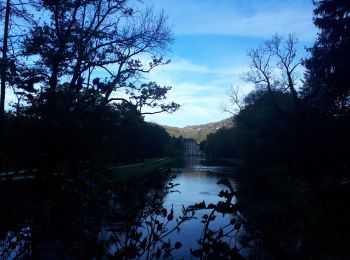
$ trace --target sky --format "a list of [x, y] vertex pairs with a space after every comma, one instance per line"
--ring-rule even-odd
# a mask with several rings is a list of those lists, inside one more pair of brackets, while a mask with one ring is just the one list
[[155, 69], [148, 75], [149, 79], [161, 85], [172, 86], [172, 90], [168, 93], [168, 99], [178, 103], [182, 106], [178, 111], [172, 114], [166, 113], [148, 116], [145, 120], [161, 124], [182, 127], [188, 125], [202, 124], [221, 120], [230, 116], [222, 111], [221, 106], [230, 102], [226, 92], [232, 86], [239, 86], [245, 94], [252, 90], [251, 86], [245, 84], [241, 79], [242, 73], [248, 70], [249, 61], [246, 55], [248, 48], [257, 47], [276, 33], [283, 35], [290, 33], [296, 34], [299, 40], [298, 47], [299, 57], [306, 56], [305, 47], [311, 46], [315, 39], [317, 31], [312, 22], [312, 14], [313, 6], [310, 0], [221, 0], [148, 0], [146, 4], [159, 11], [163, 9], [168, 16], [168, 23], [174, 31], [174, 41], [170, 47], [172, 51], [167, 54], [167, 58], [171, 59], [171, 63]]
[[[172, 28], [174, 40], [170, 47], [170, 51], [166, 54], [166, 58], [171, 60], [170, 64], [154, 68], [147, 76], [145, 80], [154, 81], [161, 85], [172, 87], [167, 96], [169, 102], [173, 101], [181, 105], [180, 109], [172, 114], [164, 113], [146, 116], [145, 120], [160, 124], [181, 127], [218, 121], [229, 117], [231, 115], [222, 111], [222, 105], [230, 103], [227, 92], [231, 86], [239, 86], [243, 93], [247, 94], [253, 88], [241, 81], [241, 75], [249, 69], [249, 61], [246, 54], [248, 49], [257, 47], [277, 33], [283, 35], [290, 33], [296, 34], [299, 39], [298, 50], [300, 58], [306, 55], [305, 47], [310, 47], [315, 40], [317, 31], [312, 22], [312, 14], [313, 6], [311, 0], [184, 0], [143, 0], [144, 6], [153, 8], [156, 13], [164, 10], [168, 17], [168, 25]], [[15, 99], [14, 94], [9, 91], [7, 97], [8, 104]]]

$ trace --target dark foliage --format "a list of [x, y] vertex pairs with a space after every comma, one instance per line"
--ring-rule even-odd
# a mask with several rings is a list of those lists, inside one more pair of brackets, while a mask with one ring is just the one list
[[314, 20], [315, 25], [320, 29], [318, 37], [313, 47], [309, 49], [310, 54], [310, 58], [305, 60], [306, 74], [306, 83], [304, 87], [304, 94], [307, 100], [316, 110], [329, 115], [339, 115], [344, 116], [349, 114], [350, 99], [350, 80], [348, 74], [350, 67], [349, 63], [350, 57], [350, 17], [349, 19], [350, 7], [348, 1], [335, 0], [331, 1], [322, 0], [315, 1]]
[[[320, 30], [315, 44], [309, 51], [310, 57], [304, 61], [306, 72], [303, 87], [296, 93], [276, 89], [262, 88], [258, 84], [257, 89], [245, 98], [242, 108], [235, 117], [235, 128], [227, 130], [223, 130], [209, 136], [204, 146], [207, 153], [217, 156], [240, 159], [244, 161], [246, 175], [245, 179], [253, 189], [250, 194], [244, 194], [248, 203], [245, 213], [250, 217], [249, 222], [258, 232], [267, 253], [277, 259], [314, 258], [349, 258], [348, 246], [350, 225], [343, 220], [350, 218], [346, 199], [350, 192], [349, 185], [350, 166], [348, 156], [350, 122], [349, 99], [349, 90], [350, 84], [348, 74], [350, 70], [350, 22], [349, 18], [350, 8], [348, 1], [323, 1], [315, 1], [314, 22]], [[251, 79], [256, 79], [260, 74], [249, 74]], [[258, 52], [252, 59], [263, 58]], [[252, 194], [260, 194], [258, 198]], [[260, 73], [265, 71], [254, 71]]]
[[[1, 83], [10, 85], [14, 90], [18, 100], [4, 122], [1, 121], [1, 171], [43, 168], [67, 167], [72, 171], [82, 166], [110, 165], [115, 163], [139, 160], [151, 157], [163, 156], [165, 151], [172, 141], [165, 131], [155, 125], [144, 122], [143, 115], [165, 112], [173, 113], [180, 106], [173, 102], [166, 103], [166, 96], [171, 87], [167, 86], [160, 86], [154, 82], [144, 82], [142, 76], [156, 67], [169, 63], [162, 58], [171, 40], [171, 32], [166, 24], [166, 16], [162, 13], [155, 15], [150, 9], [134, 11], [130, 1], [95, 0], [91, 1], [68, 1], [40, 1], [23, 4], [25, 10], [32, 19], [28, 23], [29, 32], [17, 39], [17, 55], [8, 60], [6, 68], [7, 76]], [[48, 19], [40, 19], [39, 14], [44, 14]]]

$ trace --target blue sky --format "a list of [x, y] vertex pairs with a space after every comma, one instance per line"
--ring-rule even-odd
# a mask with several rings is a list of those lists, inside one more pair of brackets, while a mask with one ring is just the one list
[[221, 112], [220, 105], [228, 102], [227, 91], [231, 86], [239, 85], [244, 92], [249, 92], [252, 88], [242, 83], [240, 77], [248, 68], [247, 50], [252, 47], [256, 47], [276, 33], [284, 35], [295, 32], [299, 39], [299, 56], [305, 56], [305, 46], [311, 46], [315, 38], [317, 31], [312, 22], [312, 2], [308, 0], [252, 0], [248, 1], [244, 0], [151, 0], [145, 2], [156, 10], [164, 10], [169, 17], [168, 23], [173, 29], [175, 40], [171, 47], [171, 51], [167, 56], [173, 61], [168, 65], [157, 68], [149, 74], [149, 79], [156, 81], [160, 84], [172, 86], [172, 91], [168, 94], [169, 99], [181, 104], [181, 109], [173, 114], [162, 114], [147, 116], [146, 120], [162, 124], [182, 127], [187, 125], [200, 124], [216, 121], [227, 118], [229, 114]]
[[[182, 106], [178, 111], [172, 114], [165, 113], [161, 114], [146, 116], [145, 120], [162, 124], [182, 127], [187, 125], [202, 124], [217, 121], [229, 117], [229, 113], [224, 113], [220, 107], [224, 104], [229, 103], [227, 91], [231, 86], [239, 86], [244, 93], [251, 91], [252, 87], [245, 84], [240, 80], [242, 74], [248, 70], [248, 60], [246, 53], [249, 48], [256, 47], [276, 33], [283, 35], [294, 32], [299, 38], [299, 53], [301, 57], [306, 55], [305, 46], [311, 46], [316, 36], [317, 31], [312, 22], [312, 13], [313, 7], [310, 0], [196, 0], [144, 0], [143, 4], [157, 11], [164, 10], [168, 17], [168, 24], [173, 29], [174, 41], [166, 58], [171, 59], [171, 63], [165, 66], [158, 67], [149, 73], [147, 80], [156, 81], [159, 85], [173, 86], [168, 95], [168, 100], [177, 102]], [[13, 93], [8, 90], [7, 102], [14, 101]]]

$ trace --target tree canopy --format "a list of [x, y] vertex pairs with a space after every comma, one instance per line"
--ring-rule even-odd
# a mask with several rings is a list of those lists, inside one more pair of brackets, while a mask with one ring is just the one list
[[[171, 90], [171, 86], [161, 86], [155, 82], [147, 82], [147, 73], [158, 66], [167, 65], [170, 61], [164, 58], [172, 39], [172, 33], [167, 24], [167, 18], [164, 12], [157, 13], [139, 3], [127, 0], [61, 0], [49, 1], [44, 0], [21, 4], [28, 15], [27, 32], [16, 37], [16, 54], [3, 72], [7, 74], [5, 79], [0, 80], [2, 84], [13, 88], [18, 100], [13, 110], [9, 112], [2, 137], [9, 157], [16, 161], [19, 157], [26, 161], [54, 165], [59, 162], [88, 160], [96, 161], [99, 153], [106, 154], [112, 145], [117, 146], [133, 145], [127, 142], [126, 133], [118, 129], [123, 128], [138, 132], [137, 128], [141, 125], [153, 132], [159, 131], [143, 123], [143, 115], [166, 112], [171, 113], [178, 109], [179, 105], [166, 99], [167, 93]], [[25, 159], [26, 155], [12, 152], [21, 150], [31, 152], [29, 147], [18, 149], [17, 144], [21, 147], [31, 145], [35, 148], [37, 155], [35, 159]], [[14, 133], [24, 140], [14, 143]], [[134, 157], [130, 151], [130, 156], [119, 154], [120, 158]], [[164, 146], [166, 142], [164, 138], [158, 143]], [[113, 137], [118, 133], [126, 139]], [[5, 41], [13, 31], [8, 35], [2, 35]], [[141, 140], [140, 145], [149, 145]], [[151, 153], [160, 154], [159, 149]], [[133, 126], [126, 127], [131, 121]], [[119, 149], [113, 148], [114, 153]], [[144, 152], [138, 156], [145, 156]], [[15, 3], [9, 0], [9, 4]]]
[[344, 115], [349, 113], [350, 101], [350, 80], [348, 76], [350, 69], [350, 11], [350, 7], [348, 1], [336, 1], [320, 0], [314, 2], [315, 6], [314, 13], [314, 23], [319, 29], [318, 37], [313, 47], [309, 49], [310, 57], [305, 60], [306, 74], [304, 89], [304, 94], [313, 106], [313, 107], [321, 112], [331, 115]]

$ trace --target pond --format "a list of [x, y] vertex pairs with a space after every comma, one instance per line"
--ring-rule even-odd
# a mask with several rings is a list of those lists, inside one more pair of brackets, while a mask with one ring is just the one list
[[[218, 196], [220, 191], [228, 188], [217, 183], [225, 177], [230, 181], [235, 191], [239, 189], [239, 184], [234, 177], [237, 173], [237, 169], [233, 166], [220, 161], [215, 161], [197, 157], [185, 157], [182, 163], [173, 164], [171, 170], [178, 177], [173, 181], [179, 185], [176, 188], [177, 192], [170, 193], [166, 196], [163, 204], [165, 208], [169, 208], [173, 207], [175, 215], [181, 215], [181, 210], [183, 206], [187, 207], [196, 203], [204, 202], [207, 204], [216, 204], [223, 199]], [[201, 221], [204, 214], [210, 214], [211, 210], [204, 209], [196, 212], [196, 218], [182, 224], [180, 232], [173, 232], [169, 238], [173, 241], [181, 241], [183, 245], [179, 250], [174, 251], [173, 255], [178, 256], [189, 256], [190, 252], [190, 248], [194, 249], [198, 248], [198, 241], [203, 231], [204, 225]], [[211, 222], [209, 228], [213, 230], [218, 230], [228, 224], [233, 217], [231, 214], [225, 214], [217, 213], [215, 220]], [[230, 241], [231, 246], [235, 246], [240, 247], [239, 241]], [[235, 196], [232, 201], [234, 203], [238, 202]], [[239, 234], [231, 234], [238, 238]]]
[[[68, 246], [78, 242], [82, 244], [81, 253], [91, 256], [97, 252], [96, 239], [109, 240], [103, 251], [111, 256], [124, 245], [119, 246], [115, 239], [123, 239], [130, 230], [126, 229], [130, 220], [134, 221], [140, 213], [147, 211], [147, 197], [150, 193], [159, 197], [160, 208], [166, 209], [167, 213], [163, 218], [163, 223], [167, 223], [167, 214], [173, 210], [174, 218], [166, 228], [170, 231], [176, 224], [176, 219], [181, 219], [183, 208], [205, 201], [206, 207], [210, 204], [217, 205], [219, 201], [225, 201], [225, 197], [221, 197], [217, 195], [228, 187], [217, 183], [223, 179], [228, 179], [234, 190], [239, 190], [239, 184], [236, 177], [239, 174], [234, 166], [218, 161], [211, 161], [196, 157], [186, 157], [181, 160], [172, 162], [165, 166], [168, 170], [167, 176], [177, 176], [170, 181], [175, 184], [170, 192], [165, 192], [162, 185], [154, 190], [144, 182], [132, 181], [134, 186], [124, 186], [119, 184], [126, 195], [123, 199], [125, 206], [137, 203], [136, 209], [124, 223], [123, 216], [115, 217], [115, 211], [106, 210], [103, 205], [111, 193], [102, 189], [97, 193], [98, 187], [93, 186], [94, 199], [85, 205], [80, 203], [82, 198], [91, 193], [91, 188], [84, 190], [74, 182], [69, 186], [64, 182], [64, 191], [56, 182], [50, 187], [46, 184], [22, 184], [15, 189], [23, 193], [18, 201], [10, 201], [7, 212], [15, 216], [21, 216], [15, 222], [13, 217], [2, 217], [10, 223], [2, 228], [3, 237], [0, 241], [0, 256], [17, 254], [28, 255], [55, 255], [57, 250], [60, 255], [74, 255], [75, 251]], [[187, 259], [191, 257], [190, 249], [195, 250], [200, 248], [198, 241], [202, 236], [205, 225], [202, 217], [205, 215], [210, 216], [214, 209], [203, 208], [196, 209], [194, 217], [182, 223], [175, 231], [164, 237], [163, 241], [171, 240], [172, 245], [180, 241], [182, 246], [170, 253], [177, 259], [183, 257]], [[230, 230], [230, 237], [223, 237], [222, 241], [240, 249], [241, 245], [238, 238], [244, 235], [244, 226], [234, 230], [235, 224], [244, 217], [238, 212], [222, 214], [217, 211], [213, 220], [209, 222], [208, 229], [216, 232], [226, 225], [226, 230]], [[150, 221], [150, 216], [145, 213], [142, 222], [137, 224], [135, 232], [141, 231], [144, 237], [147, 232], [145, 222]], [[20, 214], [22, 212], [17, 207], [22, 200], [29, 208], [22, 207], [26, 215]], [[56, 197], [55, 203], [49, 204], [48, 210], [42, 206], [44, 202], [50, 202]], [[134, 240], [134, 245], [139, 248], [143, 237]], [[7, 254], [4, 250], [12, 245], [16, 248]], [[114, 195], [121, 202], [122, 196], [115, 191]], [[240, 251], [240, 255], [247, 256], [249, 251]], [[237, 202], [237, 197], [232, 197], [232, 205]], [[111, 222], [105, 218], [108, 214], [112, 215]], [[147, 254], [143, 253], [140, 258], [146, 260]], [[138, 193], [134, 191], [135, 187], [142, 190]], [[89, 245], [90, 252], [86, 251], [85, 245]], [[155, 179], [159, 177], [151, 177], [148, 174], [147, 179]], [[67, 187], [72, 187], [72, 192], [67, 192]], [[71, 235], [78, 234], [80, 239], [74, 240], [76, 236]], [[28, 234], [22, 235], [24, 228]], [[114, 208], [123, 208], [120, 205], [116, 207], [112, 204]], [[148, 212], [152, 212], [151, 206]], [[6, 187], [10, 190], [14, 188]], [[56, 192], [52, 187], [56, 187]], [[156, 244], [156, 248], [161, 244]], [[26, 187], [27, 191], [22, 187]]]

